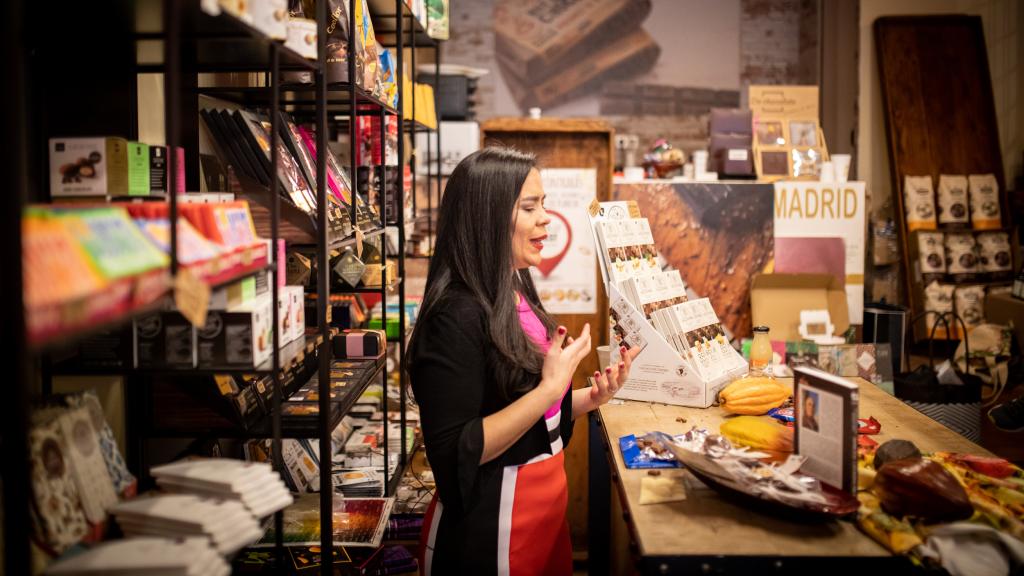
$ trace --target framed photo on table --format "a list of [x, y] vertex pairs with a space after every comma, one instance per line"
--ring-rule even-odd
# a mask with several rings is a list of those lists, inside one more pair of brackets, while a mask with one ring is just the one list
[[796, 147], [816, 147], [820, 145], [818, 141], [818, 123], [814, 120], [789, 120], [788, 125], [788, 134], [789, 136], [787, 144]]
[[857, 489], [857, 423], [859, 400], [859, 388], [856, 383], [812, 367], [802, 366], [794, 369], [794, 398], [795, 412], [794, 439], [795, 453], [806, 459], [800, 470], [836, 488], [855, 494]]
[[821, 172], [821, 165], [824, 160], [822, 148], [814, 147], [807, 148], [803, 147], [793, 147], [790, 152], [791, 166], [791, 178], [798, 180], [818, 180]]
[[789, 149], [783, 146], [775, 146], [771, 147], [760, 147], [756, 149], [755, 156], [755, 165], [760, 178], [767, 180], [785, 179], [790, 177], [791, 171], [791, 165], [789, 153]]
[[756, 122], [756, 141], [759, 146], [784, 146], [787, 142], [784, 133], [784, 126], [782, 120], [768, 120]]

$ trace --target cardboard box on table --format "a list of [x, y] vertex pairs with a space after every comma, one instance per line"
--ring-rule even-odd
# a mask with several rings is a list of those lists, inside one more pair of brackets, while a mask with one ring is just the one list
[[829, 274], [758, 274], [753, 277], [751, 284], [752, 323], [756, 326], [769, 326], [772, 340], [791, 341], [801, 341], [802, 337], [799, 332], [800, 312], [804, 310], [828, 310], [835, 335], [841, 335], [848, 330], [850, 324], [845, 285]]
[[988, 321], [996, 324], [1013, 325], [1018, 344], [1018, 349], [1015, 353], [1024, 354], [1024, 300], [1018, 299], [1006, 294], [991, 294], [986, 297], [985, 304], [985, 314]]
[[[688, 359], [684, 358], [610, 280], [604, 259], [599, 255], [598, 260], [608, 296], [611, 316], [609, 334], [612, 363], [619, 360], [619, 346], [624, 344], [629, 348], [638, 347], [642, 350], [633, 360], [630, 376], [616, 395], [617, 398], [705, 408], [714, 403], [721, 388], [747, 372], [746, 365], [739, 353], [729, 347], [735, 361], [731, 368], [711, 379], [704, 378]], [[635, 207], [626, 202], [604, 202], [592, 205], [590, 215], [596, 245], [603, 254], [601, 240], [595, 230], [596, 223], [606, 218], [626, 218], [639, 216]], [[617, 336], [614, 326], [622, 325], [626, 333], [624, 337]]]

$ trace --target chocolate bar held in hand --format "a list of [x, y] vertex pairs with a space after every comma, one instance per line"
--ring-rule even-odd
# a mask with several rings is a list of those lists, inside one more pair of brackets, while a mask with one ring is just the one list
[[344, 330], [342, 334], [336, 335], [333, 339], [333, 352], [335, 357], [342, 358], [376, 358], [382, 356], [386, 349], [386, 338], [383, 330], [371, 330], [354, 329], [350, 330]]

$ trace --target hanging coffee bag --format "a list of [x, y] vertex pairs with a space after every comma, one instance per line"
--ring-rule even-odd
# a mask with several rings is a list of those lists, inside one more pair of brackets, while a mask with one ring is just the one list
[[961, 233], [946, 233], [945, 241], [947, 272], [951, 275], [958, 276], [969, 276], [975, 274], [978, 270], [978, 261], [974, 236], [970, 233], [965, 232]]
[[[349, 2], [345, 0], [328, 0], [328, 18], [325, 32], [327, 36], [326, 47], [326, 67], [325, 74], [328, 83], [349, 82], [347, 53], [350, 36], [348, 28], [349, 18]], [[316, 19], [316, 2], [312, 0], [301, 0], [302, 8], [306, 18]], [[357, 78], [362, 69], [362, 63], [358, 56], [361, 46], [357, 43], [355, 48], [357, 69]]]
[[1011, 249], [1008, 232], [985, 232], [977, 235], [977, 243], [979, 258], [979, 271], [990, 274], [997, 278], [1011, 275], [1013, 270]]
[[972, 226], [976, 229], [992, 229], [1001, 227], [1001, 215], [998, 182], [993, 174], [985, 174], [981, 175], [972, 175], [968, 176]]
[[924, 282], [939, 279], [945, 275], [947, 269], [944, 250], [944, 233], [938, 232], [918, 231], [917, 235], [919, 263]]
[[961, 175], [940, 175], [938, 189], [938, 207], [937, 212], [939, 225], [945, 228], [969, 228], [968, 199], [968, 182], [966, 177]]
[[981, 324], [985, 321], [984, 310], [985, 288], [980, 285], [973, 285], [971, 286], [957, 286], [955, 292], [955, 309], [958, 316], [963, 320], [966, 327], [969, 330]]
[[933, 185], [931, 176], [906, 176], [904, 187], [906, 223], [908, 231], [921, 229], [928, 230], [936, 230], [936, 215]]
[[[953, 311], [953, 303], [954, 285], [947, 285], [933, 282], [925, 288], [925, 298], [924, 309], [929, 312], [933, 312], [943, 315]], [[933, 329], [936, 338], [947, 338], [949, 335], [946, 325], [934, 314], [929, 314], [926, 323], [928, 334], [931, 334]], [[947, 315], [946, 320], [951, 320]]]

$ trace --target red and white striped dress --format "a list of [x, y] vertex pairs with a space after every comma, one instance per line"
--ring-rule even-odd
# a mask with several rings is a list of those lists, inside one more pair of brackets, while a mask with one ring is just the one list
[[[538, 422], [500, 457], [485, 464], [473, 466], [469, 460], [482, 449], [482, 426], [477, 428], [477, 420], [504, 407], [494, 402], [487, 389], [494, 384], [486, 375], [486, 352], [468, 345], [478, 327], [479, 318], [472, 315], [473, 302], [458, 298], [450, 307], [428, 320], [449, 336], [445, 341], [462, 351], [454, 357], [433, 357], [437, 350], [418, 350], [413, 364], [412, 383], [421, 411], [427, 452], [439, 489], [428, 511], [422, 539], [422, 572], [425, 576], [461, 573], [508, 575], [512, 576], [572, 574], [571, 541], [565, 514], [568, 498], [563, 449], [572, 433], [570, 382], [560, 402], [553, 404]], [[521, 327], [543, 352], [551, 345], [546, 330], [524, 297], [520, 299], [518, 310]], [[466, 391], [474, 385], [461, 379], [451, 387], [438, 380], [452, 373], [458, 365], [477, 377], [476, 386], [485, 389], [478, 403], [465, 401], [454, 388]], [[448, 415], [438, 403], [451, 403], [458, 397]], [[478, 406], [477, 416], [470, 417], [473, 405]], [[436, 394], [436, 388], [445, 388], [445, 394]], [[444, 320], [450, 315], [462, 322]]]

